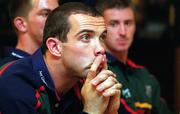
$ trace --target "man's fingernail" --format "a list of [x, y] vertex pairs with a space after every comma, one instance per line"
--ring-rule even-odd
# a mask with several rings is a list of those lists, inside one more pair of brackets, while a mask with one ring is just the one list
[[95, 80], [91, 82], [95, 87], [97, 84], [97, 80], [96, 82]]

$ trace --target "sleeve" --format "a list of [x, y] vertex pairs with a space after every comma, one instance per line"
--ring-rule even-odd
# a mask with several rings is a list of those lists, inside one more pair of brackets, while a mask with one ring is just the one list
[[33, 92], [32, 87], [30, 90], [30, 88], [27, 84], [23, 83], [20, 79], [17, 79], [13, 77], [14, 75], [6, 77], [1, 77], [0, 82], [0, 112], [3, 114], [37, 114], [36, 110], [34, 106], [35, 103], [32, 103], [35, 101], [33, 95], [34, 95]]

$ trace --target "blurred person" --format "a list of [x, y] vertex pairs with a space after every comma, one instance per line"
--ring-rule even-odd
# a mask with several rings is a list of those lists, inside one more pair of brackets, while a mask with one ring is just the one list
[[128, 54], [130, 46], [131, 46], [134, 39], [134, 34], [136, 30], [135, 13], [132, 5], [129, 0], [98, 0], [96, 4], [96, 7], [99, 12], [103, 15], [107, 29], [107, 36], [104, 40], [104, 42], [106, 49], [106, 54], [107, 58], [108, 68], [112, 71], [117, 75], [117, 80], [123, 85], [122, 90], [122, 95], [121, 99], [122, 105], [125, 105], [126, 109], [132, 114], [171, 114], [165, 103], [164, 103], [160, 97], [160, 87], [158, 82], [148, 70], [144, 67], [136, 64], [131, 60], [128, 58]]
[[11, 50], [8, 53], [0, 62], [0, 66], [14, 60], [20, 59], [28, 56], [32, 54], [40, 47], [42, 42], [42, 38], [43, 30], [46, 19], [50, 12], [58, 6], [58, 0], [10, 0], [9, 5], [9, 13], [11, 21], [17, 35], [17, 42], [16, 47]]
[[[66, 3], [52, 11], [48, 17], [44, 29], [43, 40], [42, 47], [36, 51], [33, 55], [16, 61], [7, 68], [2, 74], [0, 80], [0, 91], [4, 91], [0, 95], [0, 112], [3, 114], [118, 114], [118, 111], [120, 103], [120, 92], [121, 84], [116, 80], [116, 76], [114, 73], [107, 69], [106, 64], [105, 51], [101, 44], [106, 34], [106, 30], [103, 17], [93, 8], [81, 3]], [[81, 90], [79, 83], [84, 79], [84, 83]]]

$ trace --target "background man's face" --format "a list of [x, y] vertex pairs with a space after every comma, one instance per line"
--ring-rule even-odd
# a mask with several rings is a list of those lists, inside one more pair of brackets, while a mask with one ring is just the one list
[[41, 45], [42, 41], [42, 39], [43, 31], [46, 19], [50, 12], [58, 6], [58, 1], [56, 0], [32, 0], [32, 8], [29, 13], [27, 19], [28, 29], [29, 35], [33, 38], [31, 39], [35, 39], [33, 40], [40, 45]]
[[105, 10], [105, 12], [103, 14], [105, 22], [107, 26], [107, 38], [105, 40], [106, 45], [108, 50], [114, 52], [121, 52], [128, 51], [132, 43], [135, 31], [135, 16], [133, 10], [130, 8], [119, 9], [113, 8], [115, 9], [111, 9]]

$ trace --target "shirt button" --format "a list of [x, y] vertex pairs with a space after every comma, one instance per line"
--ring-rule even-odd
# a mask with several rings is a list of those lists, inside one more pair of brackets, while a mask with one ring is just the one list
[[59, 107], [59, 103], [56, 103], [55, 106], [55, 108], [58, 108]]

